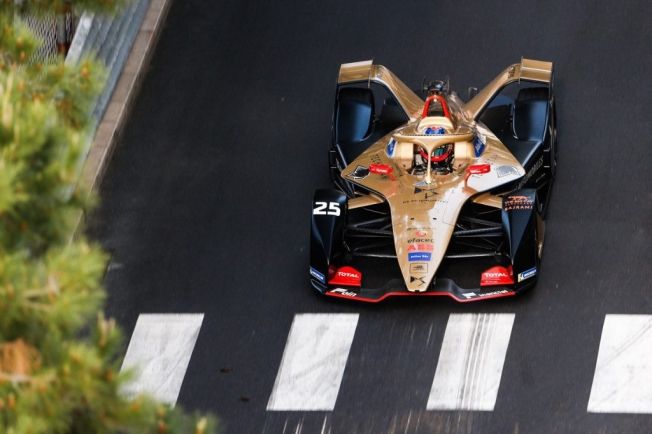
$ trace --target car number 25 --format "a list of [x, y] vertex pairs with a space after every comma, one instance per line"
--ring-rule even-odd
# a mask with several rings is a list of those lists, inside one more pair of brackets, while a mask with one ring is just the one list
[[340, 216], [341, 213], [340, 208], [340, 204], [336, 202], [323, 202], [317, 201], [319, 202], [315, 202], [315, 208], [313, 208], [313, 215], [327, 215]]

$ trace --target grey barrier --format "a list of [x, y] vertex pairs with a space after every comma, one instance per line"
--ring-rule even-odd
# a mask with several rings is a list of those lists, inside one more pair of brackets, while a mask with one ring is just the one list
[[75, 34], [66, 58], [66, 63], [75, 63], [89, 54], [103, 63], [107, 71], [107, 77], [103, 88], [93, 104], [92, 113], [91, 138], [97, 126], [105, 111], [131, 48], [147, 11], [149, 4], [149, 0], [130, 0], [119, 13], [113, 16], [103, 16], [89, 13], [85, 13], [80, 17]]

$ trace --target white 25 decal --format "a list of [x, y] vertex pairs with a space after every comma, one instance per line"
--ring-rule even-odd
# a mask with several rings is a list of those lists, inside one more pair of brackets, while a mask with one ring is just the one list
[[330, 215], [339, 216], [341, 213], [340, 208], [340, 204], [336, 202], [321, 202], [317, 201], [319, 202], [315, 202], [316, 207], [313, 210], [313, 215]]

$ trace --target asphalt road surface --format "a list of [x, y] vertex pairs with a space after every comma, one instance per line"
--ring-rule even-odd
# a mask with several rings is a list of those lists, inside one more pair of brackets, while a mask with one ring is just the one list
[[[145, 81], [101, 188], [101, 205], [90, 230], [113, 256], [106, 283], [109, 293], [108, 312], [119, 320], [129, 338], [140, 313], [204, 313], [203, 322], [177, 401], [186, 408], [217, 413], [228, 433], [385, 433], [516, 433], [651, 432], [652, 414], [587, 411], [606, 314], [651, 314], [652, 127], [649, 107], [652, 100], [652, 35], [649, 31], [652, 3], [645, 1], [607, 2], [529, 1], [302, 1], [176, 0], [173, 5]], [[386, 66], [416, 89], [424, 78], [448, 78], [462, 96], [469, 85], [482, 86], [508, 65], [523, 57], [555, 61], [559, 135], [559, 167], [548, 216], [544, 257], [537, 289], [521, 297], [461, 305], [442, 298], [395, 300], [372, 306], [322, 298], [308, 284], [309, 219], [313, 189], [328, 186], [327, 159], [335, 79], [340, 63], [369, 59]], [[426, 409], [450, 314], [502, 313], [515, 314], [493, 411]], [[294, 316], [303, 313], [359, 314], [333, 411], [267, 411]], [[626, 389], [639, 377], [614, 377]], [[633, 361], [652, 360], [652, 345]], [[652, 367], [638, 366], [646, 379]]]

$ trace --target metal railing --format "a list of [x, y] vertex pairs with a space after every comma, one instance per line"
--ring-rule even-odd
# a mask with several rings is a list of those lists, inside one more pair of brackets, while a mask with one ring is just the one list
[[106, 81], [92, 108], [92, 115], [91, 136], [104, 113], [145, 15], [149, 5], [149, 0], [132, 0], [125, 5], [123, 9], [115, 15], [105, 16], [88, 13], [84, 13], [80, 18], [76, 31], [66, 58], [66, 63], [74, 63], [88, 55], [93, 55], [104, 64], [107, 71]]

